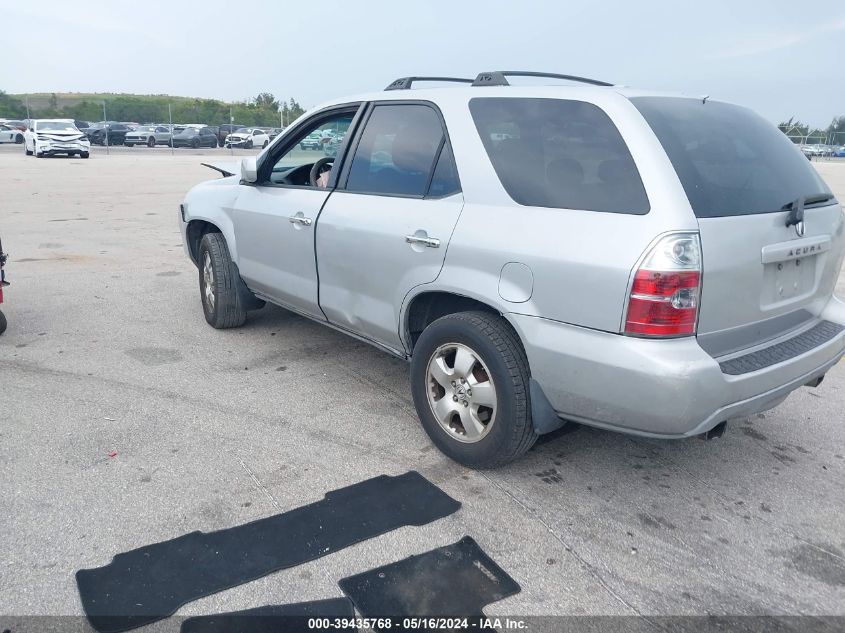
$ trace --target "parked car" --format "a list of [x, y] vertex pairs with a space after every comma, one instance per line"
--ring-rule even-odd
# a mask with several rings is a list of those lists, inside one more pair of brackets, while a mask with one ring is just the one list
[[322, 146], [321, 140], [322, 134], [321, 130], [314, 131], [300, 140], [300, 149], [305, 150], [319, 150]]
[[171, 132], [167, 126], [161, 125], [143, 125], [133, 130], [126, 133], [124, 143], [125, 145], [131, 147], [135, 145], [145, 145], [149, 147], [154, 147], [159, 144], [170, 145]]
[[269, 144], [270, 140], [268, 134], [259, 128], [250, 127], [246, 127], [229, 134], [226, 138], [225, 147], [241, 147], [247, 149], [258, 147], [264, 148]]
[[218, 126], [218, 141], [220, 146], [225, 146], [226, 137], [231, 133], [237, 130], [245, 128], [243, 125], [225, 124]]
[[27, 122], [20, 120], [3, 120], [2, 123], [10, 127], [16, 128], [21, 131], [25, 131], [28, 127]]
[[128, 126], [124, 123], [111, 121], [102, 121], [90, 125], [85, 134], [92, 144], [103, 145], [123, 145], [127, 131], [130, 131]]
[[833, 151], [833, 156], [838, 157], [845, 157], [845, 146], [841, 146], [841, 147], [836, 148], [834, 152]]
[[87, 130], [90, 126], [90, 122], [82, 120], [74, 120], [74, 124], [81, 132], [86, 133]]
[[77, 129], [72, 119], [36, 119], [30, 121], [30, 126], [24, 134], [25, 155], [33, 155], [38, 158], [51, 155], [64, 154], [70, 156], [77, 155], [88, 159], [90, 150], [90, 143], [84, 134]]
[[217, 136], [212, 129], [206, 126], [201, 128], [193, 127], [188, 127], [172, 135], [172, 147], [190, 147], [194, 148], [209, 147], [213, 148], [218, 146]]
[[0, 124], [0, 143], [15, 143], [20, 144], [24, 142], [24, 132], [17, 128], [6, 124]]
[[[178, 216], [186, 251], [199, 270], [199, 295], [206, 320], [215, 329], [241, 326], [249, 311], [271, 301], [410, 361], [410, 385], [417, 414], [433, 443], [448, 456], [469, 467], [494, 467], [520, 456], [542, 435], [572, 421], [652, 438], [719, 437], [730, 419], [771, 409], [802, 385], [815, 387], [845, 353], [845, 304], [833, 295], [845, 252], [845, 214], [824, 181], [777, 128], [746, 108], [722, 102], [629, 89], [586, 79], [580, 85], [510, 86], [505, 72], [481, 73], [472, 86], [433, 90], [401, 88], [332, 102], [308, 113], [271, 148], [234, 166], [217, 164], [225, 179], [197, 185], [186, 195]], [[347, 128], [354, 122], [337, 157], [304, 157], [299, 145], [316, 130]], [[343, 162], [342, 176], [330, 167]]]

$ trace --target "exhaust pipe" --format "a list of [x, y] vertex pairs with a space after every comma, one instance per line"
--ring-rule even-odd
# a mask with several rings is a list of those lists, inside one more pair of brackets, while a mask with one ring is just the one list
[[823, 381], [825, 376], [824, 374], [807, 382], [804, 386], [811, 387], [813, 388], [818, 387]]
[[720, 438], [724, 434], [727, 425], [727, 421], [722, 421], [711, 429], [699, 435], [698, 437], [703, 440], [710, 440]]

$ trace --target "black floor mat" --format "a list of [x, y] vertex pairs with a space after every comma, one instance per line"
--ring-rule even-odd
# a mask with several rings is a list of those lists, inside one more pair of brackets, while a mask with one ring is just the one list
[[327, 493], [322, 501], [243, 525], [210, 533], [194, 532], [169, 540], [116, 555], [111, 563], [103, 567], [78, 571], [76, 577], [83, 608], [93, 627], [102, 633], [125, 631], [172, 615], [183, 604], [263, 576], [269, 573], [315, 559], [356, 543], [404, 526], [425, 524], [455, 512], [461, 505], [418, 473], [413, 471], [395, 477], [381, 476]]
[[482, 607], [519, 592], [521, 587], [480, 548], [472, 538], [466, 536], [458, 542], [341, 580], [339, 584], [344, 593], [351, 598], [361, 615], [370, 618], [389, 617], [392, 621], [392, 629], [400, 628], [404, 617], [465, 617], [477, 623], [469, 625], [471, 629], [479, 629], [478, 620], [484, 617]]
[[[350, 621], [356, 617], [353, 606], [348, 597], [293, 604], [267, 606], [241, 611], [215, 615], [192, 617], [182, 623], [179, 633], [302, 633], [308, 631], [328, 630], [313, 625], [313, 619], [345, 620]], [[354, 631], [354, 627], [343, 630]]]

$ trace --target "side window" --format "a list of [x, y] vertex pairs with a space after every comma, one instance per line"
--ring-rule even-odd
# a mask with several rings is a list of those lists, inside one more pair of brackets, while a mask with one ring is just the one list
[[[356, 111], [345, 110], [336, 114], [313, 120], [296, 134], [296, 139], [284, 145], [288, 148], [280, 155], [276, 155], [269, 179], [273, 183], [306, 186], [310, 185], [309, 176], [311, 166], [321, 158], [328, 158], [324, 169], [329, 171], [339, 151]], [[324, 138], [322, 133], [327, 130], [333, 134]], [[328, 183], [328, 175], [323, 179], [321, 187]], [[257, 135], [264, 131], [256, 130]]]
[[460, 191], [460, 187], [453, 155], [450, 144], [447, 141], [443, 146], [436, 164], [427, 195], [430, 197], [442, 197], [451, 195]]
[[350, 191], [395, 195], [421, 196], [425, 195], [440, 147], [444, 138], [443, 128], [436, 112], [428, 106], [420, 105], [376, 105], [367, 123], [352, 161], [346, 188]]
[[610, 117], [595, 105], [582, 101], [540, 98], [513, 98], [483, 97], [471, 99], [469, 106], [476, 127], [490, 160], [503, 187], [514, 201], [522, 205], [632, 214], [647, 214], [650, 205], [637, 168], [626, 144]]

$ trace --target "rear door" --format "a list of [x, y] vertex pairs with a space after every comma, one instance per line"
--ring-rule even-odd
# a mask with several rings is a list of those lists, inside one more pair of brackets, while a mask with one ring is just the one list
[[[702, 246], [703, 271], [698, 330], [699, 344], [715, 356], [762, 343], [813, 321], [833, 292], [843, 256], [843, 214], [831, 191], [797, 147], [776, 128], [746, 108], [724, 103], [682, 98], [646, 97], [631, 99], [653, 129], [674, 165], [698, 221]], [[804, 206], [803, 222], [799, 223], [793, 208]]]
[[433, 281], [441, 270], [448, 243], [463, 206], [463, 199], [445, 127], [439, 112], [432, 104], [419, 102], [385, 102], [372, 107], [351, 159], [340, 176], [342, 185], [329, 198], [319, 218], [316, 236], [316, 246], [320, 285], [320, 306], [330, 322], [379, 342], [396, 350], [403, 349], [399, 334], [399, 311], [405, 296], [415, 286]]

